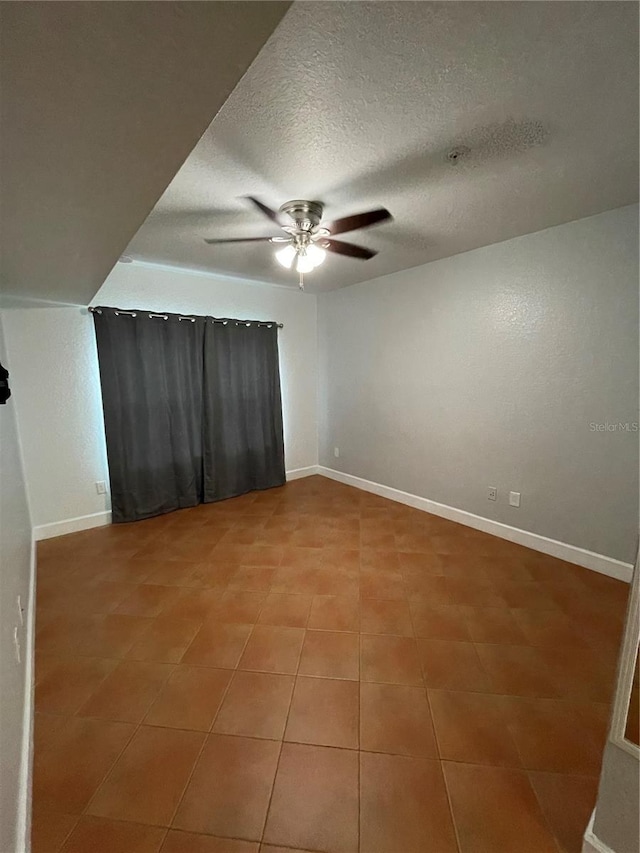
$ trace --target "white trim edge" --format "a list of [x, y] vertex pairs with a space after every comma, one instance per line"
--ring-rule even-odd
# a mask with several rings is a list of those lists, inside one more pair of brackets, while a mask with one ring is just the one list
[[[111, 520], [111, 511], [106, 511], [36, 526], [33, 529], [33, 536], [35, 541], [39, 541], [110, 524]], [[286, 480], [290, 481], [318, 474], [318, 466], [313, 466], [295, 469], [286, 472]]]
[[23, 652], [25, 656], [23, 724], [20, 766], [18, 811], [17, 820], [17, 850], [30, 851], [32, 798], [33, 738], [34, 710], [34, 666], [35, 644], [35, 596], [36, 574], [36, 547], [35, 540], [32, 535], [30, 559], [28, 599], [25, 610], [25, 638]]
[[591, 816], [583, 838], [582, 853], [614, 853], [614, 851], [605, 844], [594, 834], [593, 829], [595, 814], [595, 808], [591, 815]]
[[33, 536], [35, 541], [43, 540], [96, 527], [108, 525], [111, 523], [111, 511], [100, 512], [61, 521], [35, 526], [33, 529]]
[[286, 478], [287, 482], [306, 477], [319, 474], [319, 470], [317, 465], [294, 469], [286, 472]]
[[560, 559], [567, 561], [626, 582], [630, 582], [633, 570], [633, 565], [534, 533], [517, 528], [456, 508], [342, 472], [322, 466], [318, 466], [318, 474], [354, 487], [473, 528]]

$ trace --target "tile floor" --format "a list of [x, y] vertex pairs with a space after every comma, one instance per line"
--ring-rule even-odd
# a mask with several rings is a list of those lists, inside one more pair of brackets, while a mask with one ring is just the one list
[[133, 524], [97, 529], [39, 543], [38, 560], [33, 853], [279, 853], [301, 851], [336, 853], [577, 853], [595, 797], [627, 592], [623, 583], [317, 476], [278, 488]]

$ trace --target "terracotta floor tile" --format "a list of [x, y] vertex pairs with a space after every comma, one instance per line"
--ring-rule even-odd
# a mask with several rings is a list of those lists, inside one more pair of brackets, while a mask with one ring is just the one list
[[174, 830], [170, 830], [163, 845], [161, 853], [259, 853], [259, 846], [257, 842], [244, 841], [225, 838], [218, 838], [208, 835], [197, 834]]
[[389, 683], [422, 686], [423, 682], [416, 647], [415, 640], [402, 637], [361, 635], [361, 677], [362, 681]]
[[323, 631], [314, 631], [308, 630], [305, 637], [298, 671], [301, 675], [318, 676], [330, 678], [353, 679], [357, 680], [359, 676], [358, 643], [358, 636], [354, 634]]
[[276, 739], [282, 738], [294, 684], [294, 677], [290, 675], [280, 675], [257, 672], [249, 672], [236, 671], [212, 730], [217, 733]]
[[243, 566], [236, 570], [230, 580], [228, 586], [229, 589], [236, 589], [246, 591], [269, 592], [275, 572], [275, 568], [255, 567]]
[[280, 760], [263, 840], [271, 844], [337, 853], [358, 853], [358, 757], [356, 752], [325, 747], [284, 743]]
[[154, 567], [158, 561], [148, 560], [128, 559], [124, 560], [113, 557], [109, 558], [101, 554], [97, 563], [94, 558], [94, 563], [100, 570], [104, 572], [104, 579], [113, 582], [120, 582], [134, 585], [145, 582], [151, 575]]
[[243, 551], [241, 561], [241, 565], [245, 566], [266, 567], [272, 567], [281, 565], [284, 550], [282, 547], [262, 545], [253, 545], [246, 547]]
[[529, 772], [528, 776], [546, 819], [558, 842], [563, 853], [573, 853], [582, 849], [583, 836], [596, 802], [598, 783], [597, 778], [555, 773]]
[[39, 809], [74, 814], [78, 814], [84, 809], [106, 774], [114, 763], [134, 732], [134, 726], [124, 723], [118, 723], [72, 717], [59, 717], [56, 721], [55, 737], [50, 731], [46, 738], [37, 740], [34, 758], [33, 781], [33, 799]]
[[360, 849], [369, 853], [424, 853], [427, 838], [430, 849], [440, 853], [457, 853], [457, 847], [441, 769], [438, 761], [404, 756], [386, 755], [361, 752], [360, 757]]
[[78, 815], [74, 815], [45, 811], [37, 808], [37, 804], [35, 806], [31, 823], [31, 853], [59, 853], [61, 847], [78, 820]]
[[605, 659], [602, 649], [605, 643], [601, 642], [587, 648], [569, 645], [552, 648], [536, 646], [535, 651], [555, 685], [558, 695], [568, 699], [609, 703], [612, 702], [617, 664], [618, 653]]
[[540, 583], [534, 581], [529, 583], [509, 583], [501, 584], [500, 588], [500, 592], [506, 603], [510, 607], [514, 608], [544, 610], [557, 610], [558, 606], [552, 597]]
[[174, 821], [175, 828], [198, 832], [257, 841], [261, 839], [280, 750], [280, 742], [216, 734], [211, 734], [208, 738]]
[[208, 618], [221, 622], [232, 622], [244, 624], [254, 624], [257, 619], [266, 600], [266, 593], [229, 589], [220, 596], [216, 606], [211, 609]]
[[299, 528], [292, 533], [290, 542], [293, 547], [302, 548], [300, 547], [308, 548], [319, 549], [326, 543], [326, 536], [324, 530], [317, 528], [309, 528], [307, 529]]
[[374, 549], [364, 547], [361, 552], [361, 569], [368, 571], [390, 572], [397, 573], [400, 567], [398, 553], [395, 549], [383, 550]]
[[60, 715], [44, 713], [36, 711], [34, 714], [34, 750], [41, 753], [49, 749], [52, 744], [56, 744], [68, 725], [69, 725], [69, 717]]
[[361, 683], [360, 688], [360, 747], [364, 750], [433, 758], [437, 759], [438, 755], [429, 705], [423, 688], [388, 684]]
[[443, 575], [442, 557], [434, 553], [414, 552], [398, 552], [399, 564], [399, 570], [404, 579], [409, 573], [415, 576], [422, 575]]
[[284, 740], [302, 743], [358, 749], [359, 696], [358, 691], [358, 684], [352, 681], [321, 678], [311, 678], [299, 676], [296, 682]]
[[42, 580], [38, 594], [38, 606], [55, 610], [73, 613], [78, 612], [85, 614], [105, 614], [113, 611], [135, 588], [135, 584], [104, 580], [100, 581], [76, 573], [65, 583], [61, 579], [53, 578]]
[[370, 570], [362, 570], [360, 577], [360, 593], [363, 598], [373, 598], [391, 600], [404, 600], [407, 594], [403, 583], [402, 576], [397, 572], [376, 571]]
[[313, 595], [317, 589], [317, 578], [318, 568], [283, 566], [276, 570], [271, 588], [271, 592], [287, 594], [292, 594]]
[[283, 549], [283, 553], [281, 566], [295, 568], [317, 568], [321, 565], [322, 551], [321, 547], [313, 548], [300, 547], [292, 545]]
[[527, 769], [598, 776], [600, 770], [601, 752], [592, 737], [590, 728], [580, 716], [572, 704], [561, 700], [520, 698], [509, 697], [507, 708], [507, 725], [521, 756], [522, 766]]
[[44, 668], [44, 661], [37, 661], [36, 667], [35, 709], [42, 712], [74, 714], [116, 666], [118, 661], [99, 658], [56, 658], [46, 660], [46, 671], [41, 678], [38, 673]]
[[358, 572], [353, 570], [346, 570], [321, 567], [315, 571], [315, 576], [314, 593], [320, 595], [330, 595], [350, 597], [358, 596], [360, 589], [360, 585]]
[[307, 627], [311, 629], [320, 629], [332, 631], [359, 632], [359, 600], [356, 596], [350, 597], [323, 595], [314, 595]]
[[186, 587], [207, 588], [219, 593], [223, 592], [227, 589], [229, 582], [238, 570], [237, 566], [231, 565], [208, 563], [198, 564], [193, 568], [188, 580], [182, 585]]
[[321, 555], [321, 565], [335, 570], [354, 570], [359, 571], [361, 564], [361, 551], [357, 548], [350, 549], [334, 547], [323, 547]]
[[179, 597], [179, 590], [175, 586], [159, 585], [145, 583], [138, 586], [116, 607], [114, 612], [124, 614], [143, 616], [157, 616], [166, 608]]
[[266, 599], [258, 620], [259, 624], [263, 624], [287, 627], [295, 627], [302, 628], [306, 627], [311, 607], [312, 597], [308, 595], [302, 595], [275, 593], [270, 593]]
[[[166, 833], [160, 853], [331, 853], [335, 850], [400, 853], [428, 849], [445, 853], [455, 844], [437, 754], [451, 769], [463, 853], [545, 851], [553, 832], [563, 853], [576, 850], [592, 804], [607, 727], [629, 585], [466, 527], [314, 475], [273, 489], [171, 513], [148, 521], [89, 530], [39, 543], [36, 612], [34, 853], [57, 853], [77, 820], [68, 810], [114, 809], [82, 820], [68, 844], [115, 853], [135, 853], [137, 842]], [[358, 844], [358, 773], [353, 764], [358, 744], [362, 752], [362, 836]], [[138, 721], [147, 712], [138, 734], [131, 723], [110, 722], [79, 714], [96, 713]], [[169, 833], [152, 825], [160, 811], [166, 828], [177, 806], [181, 816]], [[283, 756], [270, 814], [268, 807], [281, 748]], [[116, 830], [128, 834], [123, 842], [110, 836]]]
[[515, 609], [513, 613], [527, 642], [532, 645], [556, 649], [562, 646], [576, 645], [584, 647], [588, 645], [581, 635], [576, 625], [563, 612], [555, 611]]
[[383, 600], [362, 598], [360, 607], [361, 613], [361, 631], [370, 634], [387, 634], [413, 637], [413, 627], [408, 602], [404, 600]]
[[453, 605], [458, 604], [447, 585], [449, 579], [443, 576], [423, 573], [415, 574], [412, 573], [403, 575], [403, 582], [408, 596], [410, 600], [417, 599], [423, 599], [429, 606]]
[[447, 576], [444, 582], [454, 604], [476, 607], [507, 607], [507, 603], [502, 595], [501, 590], [487, 580], [475, 577], [457, 577]]
[[62, 848], [62, 853], [115, 853], [121, 851], [128, 853], [156, 853], [160, 850], [167, 830], [155, 827], [88, 816], [82, 816], [71, 834]]
[[470, 641], [470, 634], [460, 606], [452, 605], [432, 605], [428, 599], [412, 598], [409, 603], [416, 637], [431, 639], [465, 641]]
[[529, 642], [512, 612], [508, 608], [460, 606], [461, 617], [465, 620], [471, 638], [474, 642], [483, 643], [513, 644], [528, 645]]
[[107, 676], [78, 711], [79, 716], [95, 717], [117, 721], [137, 723], [141, 722], [147, 711], [171, 674], [173, 667], [167, 664], [132, 661], [123, 661]]
[[442, 691], [430, 689], [428, 694], [440, 755], [444, 759], [479, 764], [520, 767], [521, 761], [516, 745], [507, 726], [508, 698], [491, 694]]
[[489, 681], [473, 644], [462, 642], [418, 639], [417, 644], [426, 686], [430, 688], [454, 690], [477, 691], [489, 691]]
[[232, 669], [237, 666], [251, 632], [253, 626], [234, 623], [211, 623], [204, 624], [183, 656], [182, 663], [220, 668], [228, 668]]
[[143, 579], [145, 583], [163, 586], [169, 586], [186, 587], [190, 586], [188, 581], [194, 572], [194, 564], [190, 561], [168, 561], [159, 560], [155, 561], [149, 561], [148, 566], [150, 570], [149, 574]]
[[556, 844], [526, 774], [521, 770], [447, 762], [443, 762], [443, 766], [461, 853], [495, 853], [502, 850], [511, 853], [557, 853]]
[[137, 551], [135, 555], [135, 559], [160, 559], [181, 561], [190, 560], [196, 563], [206, 562], [210, 559], [215, 546], [208, 542], [202, 542], [193, 537], [184, 541], [174, 537], [165, 537], [161, 536], [152, 540]]
[[169, 663], [178, 663], [201, 627], [201, 623], [198, 619], [177, 617], [164, 614], [153, 619], [145, 630], [134, 643], [127, 653], [126, 658], [134, 660], [140, 660]]
[[260, 853], [308, 853], [308, 851], [304, 851], [299, 848], [284, 847], [265, 844], [260, 846]]
[[194, 667], [179, 665], [174, 670], [151, 706], [144, 720], [145, 724], [173, 728], [194, 730], [208, 732], [211, 727], [231, 679], [231, 671], [206, 667]]
[[240, 669], [289, 674], [295, 674], [305, 633], [303, 629], [262, 625], [255, 625], [238, 665]]
[[87, 809], [87, 814], [159, 826], [169, 826], [204, 741], [204, 735], [198, 732], [180, 731], [141, 725], [100, 788]]
[[546, 697], [554, 697], [559, 695], [556, 682], [537, 649], [525, 646], [489, 644], [476, 644], [476, 650], [489, 679], [491, 692], [521, 696]]
[[83, 656], [111, 658], [123, 658], [135, 641], [150, 623], [149, 618], [117, 614], [93, 615], [59, 613], [52, 617], [36, 635], [36, 648], [40, 651], [52, 654], [77, 656], [80, 651]]
[[195, 620], [202, 622], [215, 613], [219, 607], [220, 597], [222, 593], [221, 589], [195, 587], [180, 587], [179, 596], [164, 609], [162, 615], [168, 617]]

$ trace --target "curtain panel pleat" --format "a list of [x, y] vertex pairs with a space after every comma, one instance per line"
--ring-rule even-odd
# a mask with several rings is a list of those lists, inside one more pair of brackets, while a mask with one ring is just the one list
[[180, 319], [179, 315], [149, 316], [149, 312], [123, 312], [104, 307], [93, 313], [98, 351], [114, 522], [138, 520], [179, 509], [285, 483], [277, 333], [277, 327], [213, 323], [209, 318]]
[[204, 354], [203, 438], [204, 442], [204, 501], [215, 501], [257, 489], [264, 489], [285, 483], [285, 472], [281, 395], [278, 360], [277, 327], [209, 323], [205, 325]]

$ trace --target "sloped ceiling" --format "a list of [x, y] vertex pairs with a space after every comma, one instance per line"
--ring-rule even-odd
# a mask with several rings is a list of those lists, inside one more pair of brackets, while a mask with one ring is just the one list
[[1, 2], [1, 137], [0, 287], [4, 296], [86, 304], [91, 300], [121, 253], [289, 7], [289, 2]]
[[[202, 239], [267, 235], [281, 232], [240, 198], [253, 193], [275, 209], [288, 199], [304, 198], [324, 201], [328, 219], [384, 204], [395, 216], [394, 223], [345, 235], [345, 239], [380, 251], [375, 259], [364, 262], [333, 256], [306, 278], [308, 291], [336, 288], [635, 202], [638, 197], [638, 4], [634, 2], [305, 2], [295, 3], [185, 163], [126, 252], [135, 258], [221, 272], [297, 287], [296, 275], [279, 267], [268, 244], [209, 246]], [[446, 156], [457, 145], [466, 152], [453, 166]]]

